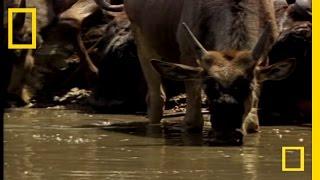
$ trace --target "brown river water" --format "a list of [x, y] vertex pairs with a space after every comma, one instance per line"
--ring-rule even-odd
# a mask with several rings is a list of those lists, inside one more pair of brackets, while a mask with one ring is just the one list
[[[155, 133], [150, 133], [138, 128], [112, 128], [107, 130], [103, 127], [116, 122], [145, 122], [144, 116], [123, 115], [112, 115], [92, 114], [71, 110], [41, 109], [11, 109], [5, 114], [4, 127], [4, 176], [6, 180], [20, 180], [24, 179], [37, 180], [44, 180], [73, 179], [77, 180], [96, 179], [113, 179], [117, 180], [128, 179], [154, 179], [175, 180], [179, 179], [238, 180], [311, 180], [311, 128], [296, 126], [274, 126], [262, 127], [260, 133], [252, 134], [245, 137], [243, 146], [237, 147], [213, 147], [206, 144], [203, 137], [194, 135], [185, 135], [178, 131], [173, 130]], [[281, 157], [282, 146], [305, 146], [305, 172], [281, 172]], [[290, 150], [287, 154], [287, 167], [299, 167], [299, 152]]]

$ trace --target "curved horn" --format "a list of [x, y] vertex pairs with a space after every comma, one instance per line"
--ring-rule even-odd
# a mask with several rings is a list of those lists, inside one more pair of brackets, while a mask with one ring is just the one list
[[190, 37], [196, 50], [197, 54], [199, 57], [200, 59], [203, 55], [207, 54], [207, 51], [202, 45], [192, 32], [188, 26], [184, 21], [182, 24], [187, 33]]
[[[15, 17], [14, 16], [13, 25], [16, 31], [21, 31], [24, 26], [25, 22], [25, 13], [17, 13]], [[19, 8], [26, 8], [26, 0], [21, 0], [20, 3]]]
[[302, 12], [306, 13], [311, 16], [312, 14], [312, 7], [311, 2], [312, 4], [311, 0], [297, 0], [295, 3]]
[[69, 20], [76, 21], [78, 24], [80, 29], [80, 27], [83, 21], [91, 15], [96, 11], [100, 9], [99, 8], [97, 4], [92, 0], [79, 0], [74, 4], [67, 10], [60, 14], [59, 18], [60, 22], [63, 22], [64, 20], [71, 21]]
[[106, 10], [109, 11], [118, 12], [123, 11], [124, 7], [123, 4], [119, 5], [112, 5], [108, 2], [105, 0], [94, 0], [101, 8]]

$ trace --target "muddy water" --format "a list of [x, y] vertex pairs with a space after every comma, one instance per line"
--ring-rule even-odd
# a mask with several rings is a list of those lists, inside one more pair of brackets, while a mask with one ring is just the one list
[[[143, 117], [139, 116], [117, 115], [95, 115], [69, 110], [25, 109], [13, 109], [5, 114], [4, 158], [5, 180], [24, 179], [38, 180], [47, 179], [142, 179], [195, 179], [228, 180], [236, 179], [241, 180], [306, 180], [311, 179], [311, 128], [290, 126], [278, 127], [263, 127], [260, 133], [247, 136], [243, 147], [210, 147], [201, 141], [203, 137], [187, 136], [178, 133], [151, 135], [137, 134], [134, 129], [127, 129], [126, 133], [111, 131], [100, 128], [101, 124], [120, 121], [144, 121]], [[305, 146], [305, 172], [281, 172], [281, 146]], [[299, 166], [298, 153], [294, 151], [289, 151], [287, 165], [291, 167]]]

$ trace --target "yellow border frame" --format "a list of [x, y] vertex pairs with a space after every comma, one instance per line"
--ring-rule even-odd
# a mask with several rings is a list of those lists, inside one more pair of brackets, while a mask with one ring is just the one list
[[320, 83], [319, 85], [320, 77], [320, 52], [318, 51], [320, 47], [320, 27], [319, 22], [320, 16], [320, 12], [318, 11], [320, 6], [320, 1], [316, 0], [314, 0], [313, 2], [312, 0], [312, 4], [313, 28], [313, 35], [312, 33], [313, 39], [312, 38], [313, 47], [312, 52], [313, 52], [312, 75], [313, 78], [312, 83], [312, 92], [313, 90], [312, 97], [312, 120], [313, 118], [312, 127], [312, 179], [314, 180], [318, 180], [320, 179], [319, 162], [320, 148], [319, 144], [320, 136], [320, 131], [319, 127], [320, 119]]
[[[305, 170], [304, 166], [305, 168], [305, 160], [304, 162], [305, 151], [304, 147], [282, 147], [282, 171], [286, 172], [290, 171], [292, 172], [303, 171]], [[289, 151], [300, 151], [300, 167], [296, 168], [290, 168], [286, 167], [286, 152]]]
[[[320, 7], [320, 1], [312, 1], [312, 5], [313, 27], [313, 35], [313, 49], [312, 78], [313, 76], [312, 85], [313, 85], [312, 90], [313, 91], [312, 96], [312, 140], [312, 180], [320, 180], [320, 171], [318, 171], [320, 159], [320, 148], [318, 140], [320, 139], [320, 131], [319, 127], [320, 123], [320, 83], [319, 85], [320, 79], [320, 52], [316, 51], [320, 48], [320, 26], [317, 21], [320, 19], [320, 12], [315, 11], [316, 7]], [[36, 8], [8, 8], [8, 49], [36, 49]], [[32, 44], [13, 44], [13, 13], [32, 13]]]
[[[35, 8], [8, 8], [8, 49], [36, 49], [37, 30], [37, 16], [36, 18], [37, 9]], [[31, 13], [32, 19], [32, 43], [30, 44], [14, 44], [13, 41], [13, 17], [14, 13]]]

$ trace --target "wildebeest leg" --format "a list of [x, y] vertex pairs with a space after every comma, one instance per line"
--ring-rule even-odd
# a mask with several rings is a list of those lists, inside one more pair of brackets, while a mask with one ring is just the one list
[[[201, 84], [202, 84], [201, 80], [190, 80], [185, 82], [185, 85], [187, 97], [187, 101], [186, 114], [184, 118], [184, 122], [186, 130], [190, 132], [193, 132], [202, 131], [203, 125], [203, 117], [201, 113]], [[186, 38], [185, 37], [185, 31], [182, 26], [180, 26], [177, 34], [180, 47], [180, 53], [181, 51], [180, 59], [181, 63], [186, 65], [193, 66], [198, 66], [198, 65], [195, 59], [195, 55], [192, 46], [190, 46], [190, 41]]]
[[[186, 114], [184, 118], [184, 122], [186, 130], [192, 132], [202, 131], [203, 123], [203, 117], [201, 111], [201, 90], [202, 84], [201, 80], [190, 80], [185, 82], [186, 93], [187, 97], [187, 101]], [[190, 60], [190, 55], [185, 55], [187, 56], [181, 56], [181, 63], [189, 65], [194, 66], [197, 64], [194, 64], [190, 63], [195, 61], [194, 60]]]
[[31, 50], [27, 50], [25, 55], [22, 55], [23, 59], [19, 59], [17, 63], [13, 66], [11, 78], [10, 83], [8, 88], [8, 92], [12, 94], [17, 95], [25, 104], [29, 103], [32, 97], [32, 94], [28, 89], [26, 85], [26, 75], [27, 75], [31, 72], [33, 67], [34, 67], [34, 58], [32, 55], [33, 51]]
[[261, 84], [254, 80], [252, 84], [252, 91], [251, 98], [247, 101], [251, 101], [249, 102], [248, 103], [248, 113], [245, 119], [244, 120], [242, 128], [245, 133], [253, 133], [258, 132], [259, 128], [258, 108], [259, 104], [259, 100], [261, 88]]
[[191, 81], [185, 82], [186, 91], [187, 97], [187, 103], [186, 114], [184, 120], [185, 125], [188, 131], [201, 131], [203, 126], [203, 117], [201, 113], [201, 84], [200, 80], [194, 80], [196, 81]]
[[148, 93], [146, 98], [148, 109], [148, 117], [151, 122], [151, 124], [159, 124], [161, 120], [163, 114], [163, 110], [164, 104], [166, 97], [161, 84], [161, 79], [159, 74], [154, 70], [150, 61], [151, 59], [155, 58], [159, 58], [159, 56], [153, 49], [149, 48], [148, 42], [146, 41], [138, 27], [132, 25], [133, 32], [135, 33], [135, 40], [137, 47], [138, 54], [140, 63], [148, 88]]

